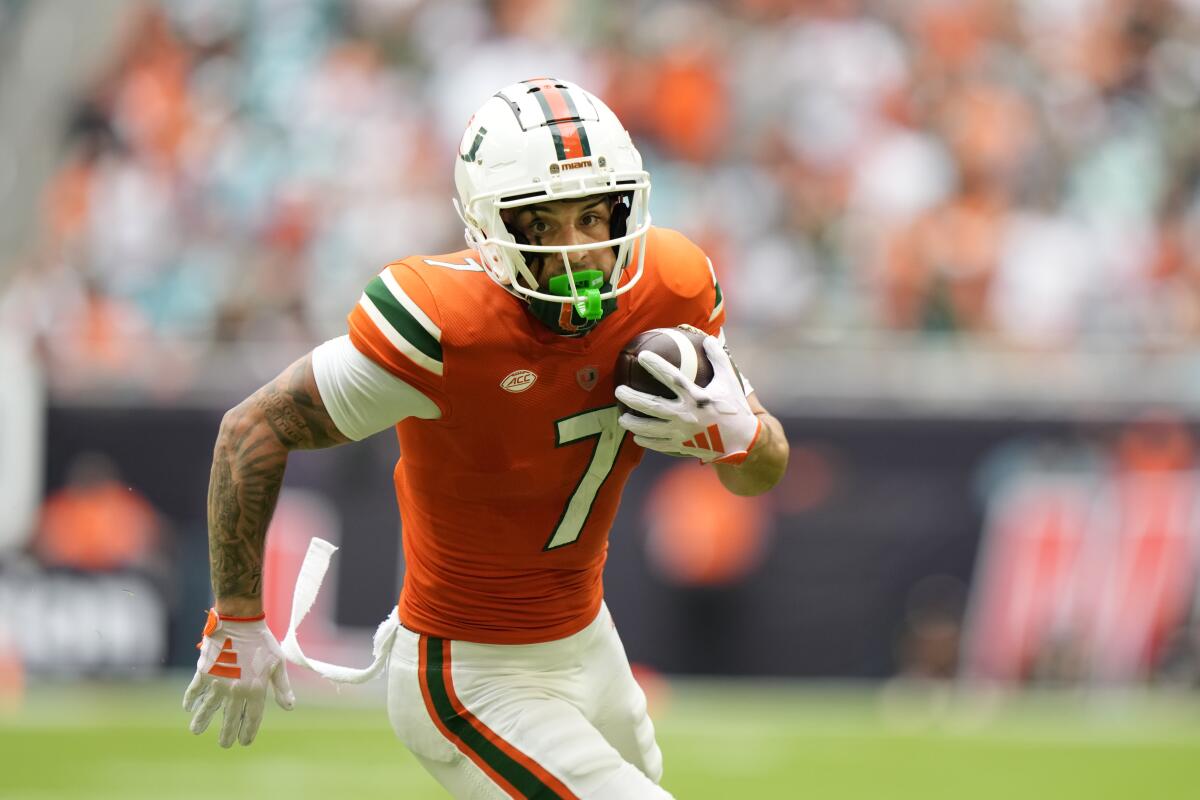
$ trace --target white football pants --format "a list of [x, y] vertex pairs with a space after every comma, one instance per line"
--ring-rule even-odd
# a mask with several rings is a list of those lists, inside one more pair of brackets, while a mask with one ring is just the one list
[[388, 669], [388, 712], [397, 735], [425, 767], [456, 799], [475, 800], [498, 798], [594, 798], [598, 800], [629, 800], [672, 797], [657, 784], [662, 775], [662, 758], [646, 708], [645, 696], [634, 679], [609, 611], [603, 606], [597, 618], [582, 631], [560, 640], [533, 645], [489, 645], [423, 636], [400, 627], [392, 647]]

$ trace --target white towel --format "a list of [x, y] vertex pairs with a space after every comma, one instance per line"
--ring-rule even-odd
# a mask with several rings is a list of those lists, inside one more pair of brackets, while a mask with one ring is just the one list
[[287, 660], [295, 664], [306, 667], [335, 682], [356, 684], [365, 682], [375, 677], [386, 665], [388, 653], [399, 626], [397, 614], [395, 608], [378, 627], [373, 638], [373, 662], [366, 668], [357, 669], [329, 663], [306, 657], [299, 644], [297, 637], [297, 629], [312, 607], [329, 566], [332, 555], [338, 548], [327, 541], [315, 536], [311, 541], [296, 581], [289, 625], [287, 632], [281, 646]]

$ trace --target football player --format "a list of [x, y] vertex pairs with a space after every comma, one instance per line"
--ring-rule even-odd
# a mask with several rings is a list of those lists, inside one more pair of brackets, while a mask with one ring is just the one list
[[[323, 343], [225, 415], [216, 441], [209, 493], [210, 556], [216, 603], [205, 628], [197, 674], [184, 698], [196, 734], [224, 707], [219, 744], [251, 743], [261, 720], [269, 683], [283, 708], [293, 704], [279, 644], [264, 624], [261, 597], [264, 538], [290, 450], [337, 446], [394, 426], [402, 450], [393, 475], [401, 517], [406, 573], [387, 646], [388, 710], [395, 732], [425, 767], [456, 797], [662, 798], [662, 763], [645, 703], [601, 594], [607, 538], [625, 482], [647, 448], [711, 463], [726, 487], [739, 494], [761, 494], [779, 481], [789, 450], [781, 426], [740, 378], [722, 344], [723, 301], [713, 266], [699, 248], [677, 232], [650, 226], [650, 179], [627, 132], [601, 100], [568, 81], [535, 79], [507, 86], [488, 99], [469, 122], [456, 159], [457, 209], [465, 224], [468, 249], [451, 254], [409, 257], [389, 265], [372, 279], [350, 313], [348, 334]], [[661, 357], [643, 352], [638, 361], [675, 393], [668, 399], [614, 386], [613, 368], [622, 346], [643, 330], [684, 324], [700, 329], [716, 376], [703, 388]], [[639, 413], [620, 414], [616, 399]]]

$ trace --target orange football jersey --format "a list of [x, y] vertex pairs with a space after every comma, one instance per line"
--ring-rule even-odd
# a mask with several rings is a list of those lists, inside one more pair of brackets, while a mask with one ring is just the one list
[[498, 644], [536, 643], [567, 636], [584, 628], [599, 611], [608, 535], [625, 482], [644, 452], [618, 424], [613, 371], [618, 352], [642, 330], [686, 323], [715, 334], [724, 322], [723, 298], [710, 263], [701, 250], [677, 232], [654, 228], [648, 233], [643, 277], [594, 330], [579, 338], [560, 337], [534, 318], [523, 304], [488, 278], [471, 249], [440, 256], [414, 256], [389, 265], [372, 281], [349, 316], [350, 339], [361, 352], [435, 401], [443, 414], [438, 420], [406, 419], [397, 425], [401, 455], [393, 474], [401, 517], [406, 573], [399, 603], [400, 619], [407, 628], [430, 636]]

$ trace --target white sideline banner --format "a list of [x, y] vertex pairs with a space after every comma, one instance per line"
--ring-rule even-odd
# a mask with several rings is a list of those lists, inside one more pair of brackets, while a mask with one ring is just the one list
[[42, 493], [45, 435], [45, 388], [40, 368], [24, 342], [0, 331], [0, 557], [24, 545], [31, 538]]

